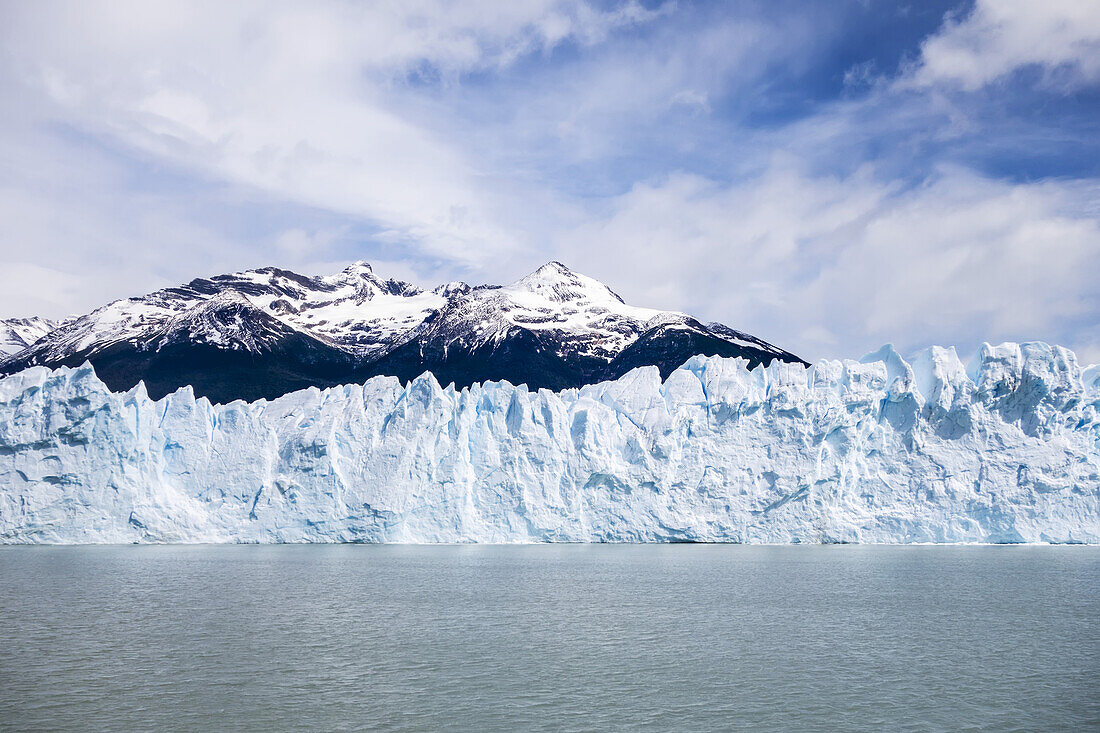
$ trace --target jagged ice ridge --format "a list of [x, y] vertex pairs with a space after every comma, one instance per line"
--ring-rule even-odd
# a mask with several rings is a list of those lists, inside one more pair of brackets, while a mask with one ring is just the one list
[[1100, 542], [1100, 368], [1080, 369], [1071, 350], [1041, 343], [985, 345], [966, 368], [952, 349], [930, 348], [908, 363], [888, 346], [859, 362], [822, 361], [810, 367], [777, 361], [748, 371], [745, 359], [694, 357], [662, 383], [656, 367], [637, 368], [617, 380], [554, 393], [496, 381], [457, 391], [426, 374], [404, 386], [395, 378], [377, 377], [364, 384], [295, 392], [275, 400], [214, 405], [185, 388], [153, 402], [140, 384], [125, 394], [111, 393], [88, 366], [51, 370], [38, 366], [0, 380], [0, 541], [63, 543], [190, 542], [381, 542], [704, 541], [757, 543], [826, 542]]

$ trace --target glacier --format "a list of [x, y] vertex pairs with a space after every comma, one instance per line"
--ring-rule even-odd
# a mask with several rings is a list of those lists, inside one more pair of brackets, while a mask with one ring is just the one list
[[889, 346], [859, 361], [822, 361], [810, 366], [777, 361], [751, 370], [744, 359], [693, 357], [662, 382], [656, 367], [637, 368], [617, 380], [554, 393], [498, 382], [443, 388], [429, 372], [403, 386], [396, 378], [376, 377], [363, 384], [298, 391], [271, 401], [214, 405], [185, 388], [153, 401], [140, 383], [127, 393], [111, 393], [88, 365], [52, 370], [37, 366], [0, 380], [0, 543], [492, 542], [983, 543], [1100, 543], [1100, 367], [1081, 368], [1070, 349], [1038, 343], [984, 345], [966, 366], [952, 348], [931, 347], [908, 362]]

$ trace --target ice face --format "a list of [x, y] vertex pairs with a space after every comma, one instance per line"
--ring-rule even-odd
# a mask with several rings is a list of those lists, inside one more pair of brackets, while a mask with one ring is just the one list
[[1100, 379], [1095, 368], [1081, 371], [1071, 351], [1042, 343], [986, 345], [967, 367], [952, 350], [933, 347], [907, 362], [888, 346], [860, 361], [824, 361], [810, 367], [778, 362], [749, 371], [744, 360], [694, 357], [662, 382], [655, 367], [639, 368], [614, 381], [556, 393], [497, 382], [446, 390], [428, 373], [404, 386], [391, 377], [324, 390], [308, 389], [268, 402], [212, 405], [185, 388], [154, 402], [140, 385], [124, 395], [108, 392], [89, 366], [72, 369], [33, 368], [0, 381], [0, 540], [8, 542], [528, 542], [555, 541], [888, 542], [1100, 542]]

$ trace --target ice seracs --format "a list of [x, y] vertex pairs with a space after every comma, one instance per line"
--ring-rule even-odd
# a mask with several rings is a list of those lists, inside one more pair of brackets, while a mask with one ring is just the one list
[[1042, 343], [987, 345], [965, 366], [952, 349], [932, 348], [907, 361], [889, 346], [860, 361], [822, 361], [812, 366], [778, 361], [751, 369], [746, 359], [695, 356], [663, 378], [655, 366], [634, 369], [614, 380], [556, 392], [493, 381], [456, 390], [427, 373], [405, 383], [385, 376], [323, 390], [309, 388], [272, 400], [214, 405], [185, 388], [153, 401], [141, 384], [123, 395], [109, 391], [89, 365], [51, 370], [37, 366], [0, 380], [0, 542], [505, 542], [586, 541], [847, 542], [1100, 542], [1100, 368], [1080, 369], [1071, 351]]

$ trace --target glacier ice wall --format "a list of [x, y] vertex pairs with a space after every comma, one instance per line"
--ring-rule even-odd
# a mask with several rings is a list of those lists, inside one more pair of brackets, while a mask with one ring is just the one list
[[1100, 368], [1080, 369], [1072, 352], [1041, 343], [985, 345], [966, 369], [953, 350], [933, 347], [908, 363], [888, 346], [860, 362], [823, 361], [811, 367], [776, 362], [749, 372], [743, 360], [694, 357], [662, 383], [655, 367], [637, 369], [615, 381], [557, 393], [494, 382], [455, 392], [426, 374], [403, 387], [394, 378], [375, 378], [364, 384], [297, 392], [273, 401], [212, 405], [186, 388], [154, 402], [140, 385], [124, 395], [109, 392], [88, 365], [73, 369], [33, 368], [0, 381], [0, 542], [343, 542], [716, 541], [769, 543], [812, 542], [1100, 542]]

